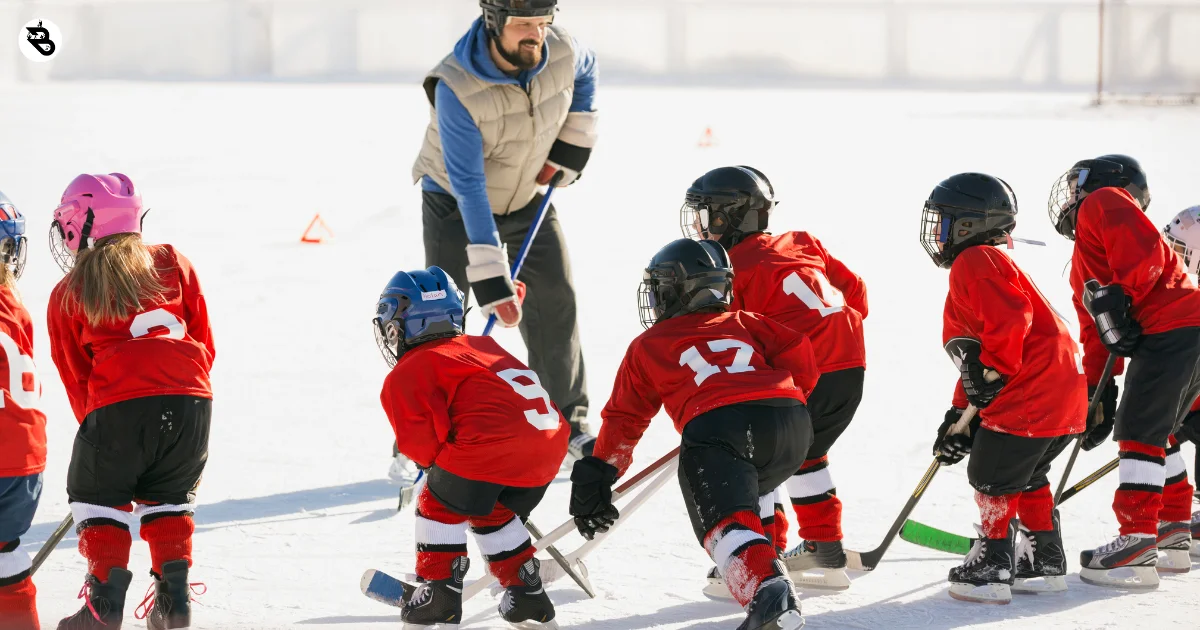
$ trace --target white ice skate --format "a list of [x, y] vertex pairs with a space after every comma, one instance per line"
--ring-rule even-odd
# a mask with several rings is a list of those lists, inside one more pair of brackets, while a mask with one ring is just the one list
[[1189, 554], [1191, 547], [1191, 534], [1190, 523], [1184, 522], [1160, 522], [1157, 540], [1159, 555], [1156, 569], [1161, 574], [1169, 574], [1188, 573], [1191, 569], [1191, 558]]
[[402, 509], [412, 502], [424, 481], [424, 472], [411, 460], [394, 449], [394, 456], [388, 472], [388, 479], [400, 487], [400, 492], [398, 509]]
[[1120, 536], [1108, 544], [1093, 550], [1081, 551], [1081, 564], [1080, 579], [1086, 583], [1099, 586], [1132, 589], [1153, 589], [1159, 586], [1159, 577], [1156, 569], [1158, 554], [1155, 535], [1132, 534]]
[[1192, 538], [1190, 544], [1190, 557], [1200, 559], [1200, 511], [1192, 513], [1191, 524], [1191, 534]]

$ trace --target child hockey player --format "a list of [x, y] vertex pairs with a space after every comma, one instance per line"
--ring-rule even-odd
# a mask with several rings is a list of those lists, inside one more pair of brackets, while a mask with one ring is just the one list
[[[949, 288], [944, 310], [943, 345], [960, 371], [953, 402], [940, 427], [932, 450], [944, 466], [957, 463], [969, 453], [968, 477], [981, 513], [980, 537], [962, 565], [949, 571], [950, 596], [965, 601], [1008, 604], [1013, 592], [1064, 591], [1066, 567], [1059, 524], [1047, 475], [1052, 461], [1085, 426], [1086, 389], [1076, 345], [1064, 323], [1029, 278], [998, 245], [1005, 244], [1016, 223], [1017, 202], [1008, 184], [992, 176], [964, 172], [939, 183], [925, 203], [921, 221], [921, 244], [937, 266], [950, 269]], [[967, 435], [948, 435], [969, 402], [979, 409]], [[1016, 550], [1009, 522], [1020, 515], [1023, 538]], [[992, 371], [1000, 376], [993, 380], [984, 376]]]
[[[765, 232], [775, 202], [773, 187], [761, 172], [745, 165], [714, 169], [696, 180], [688, 190], [680, 221], [686, 237], [714, 239], [727, 249], [735, 272], [731, 310], [742, 310], [762, 314], [810, 337], [821, 376], [807, 401], [815, 438], [801, 467], [785, 483], [798, 523], [802, 541], [789, 555], [815, 554], [821, 568], [812, 572], [794, 572], [791, 576], [796, 583], [817, 588], [844, 589], [851, 584], [845, 573], [846, 557], [842, 547], [841, 507], [828, 466], [828, 451], [849, 425], [862, 398], [865, 367], [865, 351], [862, 323], [867, 314], [866, 283], [825, 250], [820, 242], [807, 232], [797, 231], [775, 236]], [[774, 514], [775, 545], [782, 551], [786, 543], [787, 520], [782, 510]]]
[[191, 614], [189, 581], [196, 490], [207, 460], [212, 397], [209, 375], [215, 352], [204, 296], [191, 263], [170, 245], [145, 245], [141, 237], [142, 199], [127, 176], [116, 174], [77, 176], [65, 190], [51, 226], [51, 251], [66, 274], [50, 295], [47, 316], [52, 356], [79, 424], [67, 476], [67, 491], [79, 536], [79, 551], [87, 559], [88, 573], [81, 595], [87, 602], [76, 614], [60, 622], [59, 629], [120, 629], [131, 575], [128, 567], [133, 519], [140, 519], [140, 535], [149, 545], [154, 583], [136, 616], [147, 615], [150, 629], [189, 627]]
[[639, 298], [642, 323], [649, 329], [631, 343], [617, 376], [593, 454], [574, 464], [570, 510], [582, 535], [590, 539], [599, 531], [606, 531], [619, 516], [611, 501], [611, 486], [631, 466], [633, 450], [652, 419], [663, 405], [682, 435], [679, 478], [695, 534], [727, 580], [728, 590], [749, 614], [738, 630], [795, 630], [804, 624], [789, 578], [761, 526], [760, 508], [773, 503], [773, 490], [798, 469], [812, 440], [812, 427], [803, 402], [818, 378], [809, 338], [759, 315], [729, 310], [734, 275], [725, 250], [715, 241], [679, 239], [660, 249], [644, 272]]
[[[1089, 583], [1130, 588], [1156, 588], [1157, 543], [1166, 477], [1166, 447], [1200, 391], [1200, 292], [1188, 278], [1181, 261], [1143, 212], [1152, 200], [1144, 172], [1135, 160], [1125, 155], [1107, 155], [1078, 162], [1054, 185], [1048, 206], [1051, 220], [1061, 235], [1075, 242], [1070, 280], [1079, 317], [1089, 387], [1096, 387], [1102, 367], [1110, 353], [1132, 359], [1124, 380], [1124, 394], [1118, 408], [1116, 386], [1110, 384], [1103, 393], [1105, 422], [1089, 431], [1086, 442], [1096, 445], [1112, 432], [1119, 445], [1120, 481], [1113, 504], [1121, 534], [1110, 543], [1081, 553], [1081, 579]], [[1085, 296], [1085, 283], [1094, 279], [1101, 288]]]
[[401, 616], [409, 628], [461, 623], [463, 581], [469, 565], [466, 547], [468, 526], [476, 538], [491, 572], [506, 590], [499, 607], [501, 617], [520, 628], [557, 628], [554, 607], [541, 585], [539, 563], [522, 521], [537, 506], [566, 456], [570, 430], [535, 373], [503, 349], [490, 337], [464, 335], [462, 295], [445, 271], [435, 266], [425, 270], [396, 273], [379, 297], [374, 324], [377, 342], [392, 370], [385, 380], [380, 400], [393, 427], [398, 450], [428, 472], [416, 501], [417, 576], [421, 583], [411, 595], [407, 593]]
[[42, 476], [46, 460], [46, 418], [39, 408], [40, 390], [37, 371], [33, 363], [33, 323], [16, 289], [16, 283], [24, 268], [26, 251], [25, 219], [4, 194], [0, 192], [0, 340], [7, 377], [0, 379], [4, 405], [0, 405], [0, 630], [39, 630], [39, 624], [35, 601], [36, 591], [30, 575], [31, 563], [29, 555], [20, 545], [20, 537], [28, 531], [35, 513], [42, 489]]
[[[1193, 487], [1188, 482], [1186, 466], [1180, 447], [1180, 442], [1190, 441], [1196, 446], [1197, 462], [1200, 463], [1200, 398], [1193, 405], [1177, 433], [1172, 438], [1166, 450], [1166, 476], [1157, 545], [1161, 553], [1157, 567], [1159, 572], [1182, 573], [1190, 571], [1191, 563], [1187, 553], [1190, 549], [1191, 557], [1200, 558], [1200, 510], [1189, 515], [1192, 499]], [[1185, 271], [1195, 277], [1200, 271], [1200, 206], [1194, 206], [1181, 212], [1164, 227], [1163, 232], [1167, 243], [1182, 259]]]

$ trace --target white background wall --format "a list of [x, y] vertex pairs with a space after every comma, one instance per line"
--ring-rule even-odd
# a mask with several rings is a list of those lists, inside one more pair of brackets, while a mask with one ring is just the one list
[[[558, 20], [600, 55], [604, 77], [609, 81], [724, 85], [749, 83], [966, 89], [1040, 89], [1082, 91], [1094, 89], [1098, 58], [1097, 1], [941, 0], [563, 0]], [[415, 79], [447, 52], [479, 11], [473, 0], [0, 0], [0, 35], [12, 42], [0, 46], [0, 80], [88, 79], [370, 81]], [[1109, 1], [1106, 22], [1106, 81], [1114, 90], [1126, 92], [1200, 92], [1200, 4], [1197, 0], [1123, 1]], [[54, 20], [68, 38], [59, 58], [48, 64], [29, 64], [17, 50], [22, 24], [37, 16]]]

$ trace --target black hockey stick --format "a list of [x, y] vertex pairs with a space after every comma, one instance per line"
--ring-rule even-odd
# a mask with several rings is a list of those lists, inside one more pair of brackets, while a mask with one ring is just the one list
[[1080, 451], [1087, 432], [1087, 428], [1091, 426], [1091, 422], [1105, 390], [1111, 380], [1117, 355], [1110, 353], [1104, 366], [1099, 382], [1092, 399], [1089, 403], [1085, 419], [1085, 430], [1076, 438], [1074, 448], [1066, 466], [1055, 494], [1055, 505], [1061, 504], [1063, 493], [1072, 469]]
[[60, 524], [43, 545], [32, 560], [30, 572], [31, 577], [45, 561], [49, 555], [60, 543], [74, 523], [73, 514], [69, 513]]

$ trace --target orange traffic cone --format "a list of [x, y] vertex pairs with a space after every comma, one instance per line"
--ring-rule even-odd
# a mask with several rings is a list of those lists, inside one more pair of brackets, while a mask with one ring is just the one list
[[329, 227], [321, 217], [318, 212], [312, 220], [304, 232], [300, 240], [305, 243], [321, 243], [328, 239], [332, 239], [334, 235]]
[[703, 148], [708, 148], [714, 146], [715, 141], [711, 126], [705, 128], [705, 130], [698, 142], [698, 147]]

